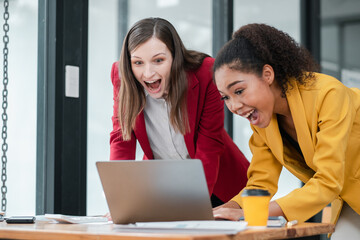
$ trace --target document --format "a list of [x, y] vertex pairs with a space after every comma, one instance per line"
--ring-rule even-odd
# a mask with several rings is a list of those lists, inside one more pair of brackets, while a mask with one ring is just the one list
[[[284, 217], [280, 216], [269, 216], [267, 223], [267, 227], [284, 227], [286, 225], [287, 221]], [[245, 221], [244, 220], [244, 217], [242, 217], [238, 220], [241, 222]]]
[[88, 223], [108, 223], [108, 219], [106, 217], [98, 216], [74, 216], [70, 215], [54, 214], [44, 214], [45, 218], [52, 220], [55, 220], [60, 223], [71, 223], [75, 224]]
[[217, 220], [209, 221], [203, 220], [205, 221], [180, 221], [158, 222], [139, 222], [135, 223], [134, 227], [144, 229], [157, 229], [157, 230], [161, 229], [170, 230], [170, 229], [177, 230], [190, 230], [193, 232], [201, 232], [216, 233], [235, 234], [246, 229], [247, 225], [247, 222], [233, 221], [221, 221]]
[[268, 218], [267, 227], [281, 227], [285, 226], [287, 222], [285, 218], [281, 216], [277, 216], [275, 217], [270, 217]]

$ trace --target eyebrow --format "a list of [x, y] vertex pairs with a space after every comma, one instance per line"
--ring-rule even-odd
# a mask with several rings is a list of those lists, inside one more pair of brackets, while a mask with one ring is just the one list
[[[166, 57], [166, 54], [162, 52], [155, 54], [152, 58], [156, 57], [160, 55], [165, 55]], [[134, 55], [132, 55], [131, 58], [137, 58], [141, 59], [142, 58]]]
[[242, 81], [244, 80], [237, 80], [239, 81], [235, 81], [231, 83], [227, 86], [227, 89], [229, 89], [234, 85], [238, 83], [244, 82]]

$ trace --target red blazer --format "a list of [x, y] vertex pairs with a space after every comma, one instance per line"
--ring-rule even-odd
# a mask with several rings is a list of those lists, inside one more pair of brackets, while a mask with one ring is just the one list
[[[185, 141], [189, 155], [193, 159], [198, 159], [202, 160], [210, 196], [213, 192], [221, 201], [226, 202], [239, 192], [246, 184], [247, 180], [247, 171], [249, 163], [224, 129], [224, 103], [220, 100], [220, 95], [215, 85], [212, 80], [212, 66], [214, 62], [213, 58], [207, 57], [203, 62], [200, 68], [194, 72], [188, 72], [188, 80], [187, 107], [190, 126], [191, 131], [184, 136]], [[111, 77], [114, 89], [113, 129], [110, 135], [110, 160], [118, 160], [135, 159], [136, 143], [136, 139], [138, 140], [144, 153], [144, 159], [154, 159], [147, 135], [143, 111], [140, 113], [136, 120], [136, 125], [130, 141], [123, 141], [118, 120], [118, 94], [120, 83], [118, 68], [118, 62], [115, 62], [112, 67]]]

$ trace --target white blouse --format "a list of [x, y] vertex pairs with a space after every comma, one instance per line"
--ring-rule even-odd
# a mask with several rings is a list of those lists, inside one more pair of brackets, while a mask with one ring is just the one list
[[154, 157], [154, 159], [186, 159], [190, 158], [188, 152], [185, 142], [184, 137], [180, 132], [176, 132], [170, 123], [169, 116], [169, 107], [167, 103], [163, 98], [159, 99], [152, 98], [145, 90], [146, 98], [146, 104], [144, 110], [144, 114], [146, 129], [147, 134]]

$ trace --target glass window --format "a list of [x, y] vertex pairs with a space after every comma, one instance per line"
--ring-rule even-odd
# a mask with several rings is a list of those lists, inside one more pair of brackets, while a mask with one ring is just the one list
[[345, 24], [343, 32], [344, 41], [343, 47], [344, 55], [344, 59], [343, 66], [341, 70], [341, 75], [340, 80], [346, 85], [350, 87], [355, 87], [360, 88], [360, 48], [358, 47], [360, 40], [360, 12], [358, 16], [358, 21], [351, 23]]
[[339, 78], [339, 64], [338, 66], [340, 56], [339, 55], [339, 29], [338, 27], [333, 25], [328, 25], [330, 26], [322, 26], [321, 29], [321, 39], [328, 39], [325, 41], [321, 41], [321, 46], [320, 44], [321, 50], [321, 62], [322, 72], [328, 74], [337, 78]]
[[[95, 161], [105, 161], [109, 160], [109, 134], [112, 129], [112, 125], [111, 121], [113, 102], [112, 97], [113, 95], [110, 77], [111, 64], [119, 59], [119, 46], [123, 40], [118, 38], [119, 33], [117, 24], [120, 19], [118, 12], [118, 0], [113, 0], [103, 1], [89, 0], [89, 41], [88, 64], [88, 123], [87, 162], [88, 166], [87, 173], [87, 215], [102, 214], [108, 211], [107, 206], [98, 175], [95, 166]], [[140, 19], [148, 17], [161, 17], [166, 19], [174, 25], [183, 41], [186, 48], [206, 52], [204, 53], [211, 54], [212, 46], [212, 6], [211, 1], [205, 0], [194, 1], [190, 0], [133, 0], [128, 2], [128, 28]], [[142, 159], [142, 151], [138, 145], [136, 159]]]
[[[8, 117], [7, 128], [7, 141], [8, 145], [7, 158], [7, 179], [6, 183], [7, 187], [7, 216], [16, 215], [35, 215], [36, 157], [36, 137], [37, 71], [37, 48], [38, 6], [38, 1], [28, 0], [14, 0], [9, 2], [9, 42], [8, 46], [9, 50], [8, 63], [8, 104], [7, 113]], [[0, 0], [1, 22], [1, 35], [4, 36], [3, 27], [4, 21], [3, 17], [4, 7], [4, 1]], [[1, 49], [1, 62], [3, 62], [3, 52]], [[3, 68], [1, 66], [0, 73], [3, 77]], [[3, 41], [1, 41], [1, 48], [3, 48]], [[1, 83], [1, 92], [3, 88]]]
[[142, 18], [151, 17], [160, 17], [165, 19], [172, 23], [178, 32], [186, 48], [201, 51], [211, 55], [212, 47], [212, 1], [206, 0], [160, 0], [133, 0], [129, 2], [129, 27]]
[[360, 50], [359, 46], [360, 40], [360, 17], [359, 20], [355, 23], [349, 23], [344, 26], [343, 34], [344, 40], [344, 68], [351, 69], [356, 69], [360, 70]]
[[90, 0], [89, 3], [88, 63], [88, 120], [87, 153], [87, 215], [100, 214], [105, 214], [108, 210], [105, 198], [95, 164], [96, 161], [108, 161], [110, 156], [109, 149], [109, 135], [112, 128], [112, 124], [111, 120], [113, 103], [112, 96], [112, 84], [110, 79], [110, 75], [112, 63], [118, 59], [117, 17], [117, 0], [100, 1], [94, 0]]
[[321, 19], [325, 20], [328, 19], [336, 19], [336, 17], [339, 21], [341, 18], [344, 19], [350, 16], [359, 16], [360, 12], [360, 1], [356, 0], [345, 0], [347, 1], [339, 0], [321, 0], [320, 4], [321, 10]]
[[358, 44], [360, 41], [360, 2], [356, 0], [340, 1], [342, 0], [322, 0], [320, 5], [321, 7], [321, 62], [322, 72], [333, 76], [339, 79], [346, 85], [350, 87], [360, 87], [360, 51]]
[[[258, 0], [249, 1], [243, 0], [234, 0], [234, 31], [241, 27], [243, 25], [250, 23], [264, 23], [277, 28], [287, 33], [298, 42], [300, 41], [300, 0], [274, 0], [276, 1]], [[237, 115], [233, 115], [234, 127], [233, 137], [235, 142], [243, 152], [248, 159], [251, 160], [252, 156], [248, 143], [252, 133], [248, 120]], [[281, 174], [279, 182], [279, 188], [277, 194], [273, 197], [275, 199], [285, 195], [294, 189], [300, 187], [300, 181], [288, 171], [284, 168]]]

